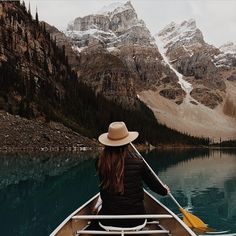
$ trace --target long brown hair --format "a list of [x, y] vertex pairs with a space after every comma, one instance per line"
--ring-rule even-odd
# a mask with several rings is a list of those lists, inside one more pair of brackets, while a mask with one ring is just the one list
[[105, 147], [98, 161], [98, 171], [101, 183], [100, 186], [101, 188], [110, 192], [121, 193], [125, 192], [124, 191], [124, 186], [123, 182], [124, 176], [124, 161], [126, 154], [127, 156], [128, 145], [123, 146], [114, 147], [106, 146]]

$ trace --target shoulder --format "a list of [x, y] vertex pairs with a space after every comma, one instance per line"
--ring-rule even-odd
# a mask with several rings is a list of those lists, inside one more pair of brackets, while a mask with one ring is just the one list
[[132, 165], [134, 168], [140, 171], [144, 174], [149, 173], [147, 172], [151, 172], [150, 171], [145, 162], [143, 159], [144, 158], [139, 157], [136, 153], [130, 152], [129, 152], [127, 160], [128, 164]]
[[140, 167], [144, 166], [143, 165], [143, 160], [136, 155], [136, 154], [129, 151], [126, 158], [125, 159], [125, 163], [126, 165], [130, 165]]

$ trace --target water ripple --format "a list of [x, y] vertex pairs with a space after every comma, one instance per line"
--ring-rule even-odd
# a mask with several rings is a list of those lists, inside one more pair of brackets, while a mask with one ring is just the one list
[[217, 236], [236, 236], [236, 233], [228, 233], [231, 231], [227, 230], [226, 231], [222, 231], [212, 232], [206, 232], [206, 234], [197, 235], [200, 236], [208, 236], [212, 235]]

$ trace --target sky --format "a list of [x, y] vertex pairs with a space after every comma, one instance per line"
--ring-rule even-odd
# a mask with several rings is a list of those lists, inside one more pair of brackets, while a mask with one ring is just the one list
[[[153, 35], [157, 33], [168, 24], [173, 21], [177, 23], [180, 23], [185, 20], [192, 18], [196, 20], [197, 26], [203, 33], [205, 41], [218, 47], [230, 41], [236, 43], [236, 0], [130, 0], [138, 15], [138, 18], [143, 20]], [[32, 15], [34, 16], [36, 7], [38, 8], [39, 20], [43, 20], [55, 26], [59, 29], [66, 29], [68, 23], [77, 17], [81, 17], [89, 14], [93, 14], [100, 10], [104, 6], [108, 5], [114, 2], [127, 2], [127, 0], [25, 0], [26, 6], [30, 3]]]

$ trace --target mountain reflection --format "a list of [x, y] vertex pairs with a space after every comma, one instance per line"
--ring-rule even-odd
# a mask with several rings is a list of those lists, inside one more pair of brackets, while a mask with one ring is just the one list
[[[205, 221], [212, 227], [222, 230], [227, 230], [233, 226], [235, 233], [236, 231], [236, 158], [236, 152], [231, 151], [213, 150], [187, 150], [183, 151], [176, 151], [160, 152], [154, 151], [146, 156], [146, 159], [155, 171], [158, 172], [160, 178], [167, 184], [168, 184], [176, 198], [182, 206], [191, 212], [191, 211]], [[178, 210], [170, 198], [165, 198], [161, 200], [173, 209], [178, 214]]]
[[234, 178], [226, 180], [225, 183], [224, 187], [225, 191], [225, 197], [227, 200], [226, 202], [227, 214], [223, 217], [230, 218], [236, 217], [236, 177], [234, 177]]

